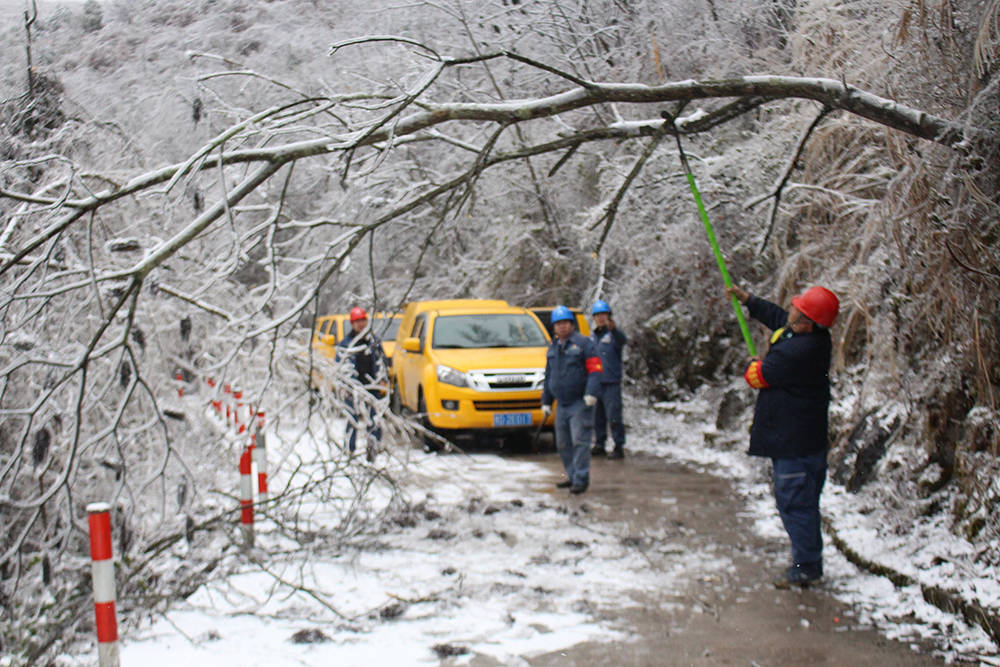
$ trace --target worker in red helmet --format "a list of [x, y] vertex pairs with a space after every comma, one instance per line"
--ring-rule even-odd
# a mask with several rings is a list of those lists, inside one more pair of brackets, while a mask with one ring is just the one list
[[773, 489], [778, 511], [791, 543], [792, 563], [774, 583], [779, 588], [806, 587], [823, 577], [820, 498], [827, 474], [828, 414], [830, 399], [829, 369], [832, 351], [830, 331], [839, 310], [839, 302], [834, 293], [823, 287], [813, 287], [793, 298], [787, 311], [774, 303], [752, 295], [737, 286], [726, 288], [727, 295], [735, 297], [746, 306], [750, 315], [773, 331], [766, 356], [751, 359], [744, 376], [748, 384], [758, 391], [750, 437], [749, 455], [771, 458], [773, 466]]
[[354, 331], [358, 332], [366, 326], [368, 317], [367, 312], [361, 307], [357, 306], [352, 308], [349, 314], [349, 320]]
[[345, 402], [348, 414], [346, 435], [349, 452], [354, 453], [356, 446], [357, 429], [361, 422], [360, 413], [360, 405], [367, 405], [368, 421], [368, 437], [366, 454], [369, 461], [373, 460], [381, 437], [381, 428], [376, 416], [377, 401], [386, 395], [387, 379], [387, 363], [381, 342], [368, 326], [368, 315], [362, 307], [355, 307], [348, 313], [352, 331], [337, 344], [337, 359], [345, 361], [344, 366], [350, 379], [360, 384], [370, 397], [348, 393]]

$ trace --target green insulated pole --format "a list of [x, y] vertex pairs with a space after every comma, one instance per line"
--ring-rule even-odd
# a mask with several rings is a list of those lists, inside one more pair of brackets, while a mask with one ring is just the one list
[[[673, 118], [668, 112], [664, 111], [661, 115], [668, 120], [673, 127], [682, 165], [691, 191], [694, 198], [708, 238], [713, 250], [716, 261], [726, 287], [732, 287], [732, 282], [714, 232], [703, 203], [692, 172], [681, 144], [680, 135]], [[731, 301], [738, 320], [743, 337], [751, 356], [757, 356], [755, 347], [745, 318], [739, 302], [733, 294]]]

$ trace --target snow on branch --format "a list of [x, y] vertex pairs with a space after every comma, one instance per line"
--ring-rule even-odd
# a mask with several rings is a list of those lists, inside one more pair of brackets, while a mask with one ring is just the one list
[[[959, 151], [970, 141], [996, 141], [997, 137], [832, 79], [773, 76], [678, 81], [654, 85], [600, 82], [507, 50], [451, 59], [408, 37], [376, 36], [336, 43], [331, 55], [368, 42], [389, 42], [417, 50], [422, 68], [408, 82], [371, 82], [367, 91], [311, 95], [245, 69], [206, 75], [201, 82], [242, 76], [271, 83], [280, 93], [191, 146], [175, 164], [134, 170], [119, 179], [120, 163], [108, 159], [105, 176], [72, 166], [58, 178], [29, 159], [5, 163], [0, 200], [7, 215], [0, 230], [0, 315], [4, 437], [15, 453], [0, 462], [0, 506], [18, 516], [0, 550], [0, 560], [12, 561], [48, 550], [54, 536], [73, 527], [79, 504], [97, 489], [119, 495], [123, 509], [136, 510], [136, 524], [166, 515], [166, 480], [196, 481], [184, 458], [220, 463], [232, 454], [207, 435], [204, 416], [170, 396], [175, 375], [242, 375], [254, 382], [260, 400], [304, 406], [306, 429], [320, 411], [327, 422], [315, 434], [320, 447], [334, 446], [328, 422], [343, 415], [342, 380], [315, 371], [323, 364], [308, 340], [325, 308], [359, 296], [337, 281], [367, 242], [367, 265], [360, 271], [381, 294], [392, 291], [379, 281], [396, 280], [394, 297], [410, 293], [424, 262], [441, 261], [450, 246], [459, 246], [465, 212], [472, 216], [488, 169], [525, 160], [535, 185], [527, 194], [543, 199], [530, 159], [547, 154], [552, 159], [537, 173], [553, 178], [587, 144], [628, 140], [630, 171], [610, 188], [594, 228], [604, 225], [597, 248], [604, 278], [602, 248], [626, 196], [667, 135], [705, 133], [767, 105], [792, 98], [822, 103], [823, 115], [838, 110]], [[441, 85], [451, 71], [503, 60], [542, 74], [551, 93], [510, 99], [499, 85], [484, 97], [464, 83]], [[811, 126], [772, 189], [772, 226], [781, 195], [793, 187], [788, 180]], [[668, 126], [660, 116], [661, 110], [696, 100], [705, 107]], [[401, 252], [405, 275], [381, 276], [379, 253]], [[172, 541], [184, 534], [178, 522], [191, 506], [179, 501]], [[495, 226], [524, 213], [511, 203]], [[141, 493], [152, 480], [163, 481], [149, 501]], [[553, 212], [553, 246], [564, 242]], [[182, 426], [169, 423], [168, 409], [186, 419]], [[146, 539], [155, 546], [157, 537], [148, 524]], [[558, 208], [545, 202], [543, 216]]]

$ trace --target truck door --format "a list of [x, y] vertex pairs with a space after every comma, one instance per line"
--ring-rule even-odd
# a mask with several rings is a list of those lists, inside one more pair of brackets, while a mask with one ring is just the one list
[[403, 403], [412, 410], [416, 410], [418, 405], [418, 391], [423, 367], [426, 362], [424, 353], [425, 347], [427, 314], [423, 313], [418, 315], [415, 319], [412, 331], [408, 337], [415, 337], [421, 340], [421, 352], [404, 351], [403, 358], [403, 366], [400, 370], [402, 377], [400, 384], [403, 395]]

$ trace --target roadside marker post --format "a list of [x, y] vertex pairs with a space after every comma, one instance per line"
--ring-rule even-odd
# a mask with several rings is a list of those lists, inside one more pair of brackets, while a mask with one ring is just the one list
[[207, 377], [205, 381], [209, 388], [210, 402], [214, 410], [221, 415], [222, 409], [222, 401], [216, 397], [218, 393], [216, 388], [217, 384], [213, 377]]
[[233, 424], [238, 434], [242, 434], [246, 429], [246, 424], [242, 423], [240, 414], [244, 406], [242, 401], [243, 395], [242, 389], [234, 386], [232, 393], [234, 399], [233, 418]]
[[257, 467], [257, 479], [258, 483], [257, 488], [259, 501], [266, 502], [268, 496], [267, 475], [267, 461], [266, 436], [263, 431], [257, 431], [251, 435], [251, 443], [250, 448], [253, 452], [252, 457], [253, 462]]
[[254, 544], [254, 519], [253, 496], [252, 465], [252, 456], [251, 449], [248, 445], [242, 452], [239, 463], [240, 483], [241, 524], [244, 540], [244, 548], [251, 548]]
[[98, 644], [99, 667], [118, 667], [120, 663], [117, 623], [115, 607], [116, 593], [112, 555], [110, 508], [109, 504], [97, 502], [87, 506], [89, 530], [93, 588], [94, 592], [96, 629]]

